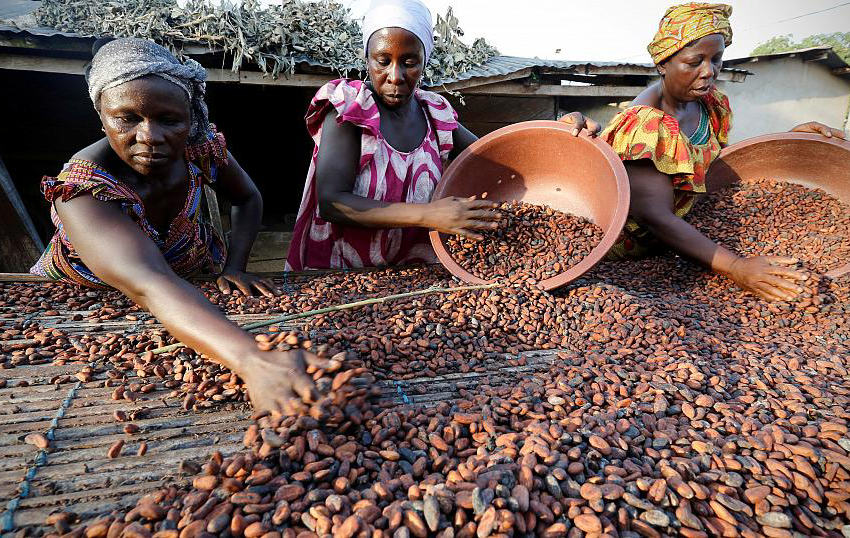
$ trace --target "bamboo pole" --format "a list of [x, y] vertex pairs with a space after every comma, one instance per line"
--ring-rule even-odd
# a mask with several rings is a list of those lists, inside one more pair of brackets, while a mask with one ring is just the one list
[[[332, 312], [340, 311], [375, 304], [381, 304], [389, 301], [437, 293], [449, 293], [463, 291], [470, 291], [490, 289], [502, 286], [498, 283], [480, 285], [453, 287], [448, 288], [436, 287], [382, 297], [374, 298], [317, 309], [296, 314], [291, 314], [264, 321], [251, 323], [239, 327], [245, 330], [250, 331], [275, 324]], [[153, 355], [158, 355], [176, 350], [186, 346], [180, 342], [152, 350]]]

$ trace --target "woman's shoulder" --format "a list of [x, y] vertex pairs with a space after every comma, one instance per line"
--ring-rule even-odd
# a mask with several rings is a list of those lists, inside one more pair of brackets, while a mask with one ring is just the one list
[[313, 98], [309, 107], [305, 118], [308, 129], [315, 136], [329, 111], [334, 110], [337, 116], [337, 123], [348, 122], [376, 133], [379, 129], [380, 121], [379, 111], [371, 90], [364, 81], [349, 79], [337, 79], [327, 83], [319, 89]]
[[228, 163], [227, 147], [224, 135], [217, 128], [215, 124], [210, 123], [209, 128], [201, 140], [196, 141], [192, 144], [187, 144], [186, 151], [186, 159], [200, 165], [205, 158], [212, 158], [218, 166], [224, 166]]
[[44, 176], [41, 183], [41, 190], [47, 201], [52, 203], [58, 198], [63, 201], [67, 201], [83, 194], [89, 194], [101, 201], [134, 200], [134, 193], [117, 179], [110, 170], [114, 163], [114, 154], [105, 138], [73, 154], [57, 176]]
[[69, 163], [81, 163], [86, 162], [106, 170], [110, 166], [112, 158], [114, 154], [106, 138], [103, 138], [77, 152], [70, 159]]
[[417, 89], [415, 94], [416, 98], [432, 119], [443, 124], [437, 127], [445, 130], [452, 130], [457, 128], [457, 113], [446, 97], [438, 93], [427, 90]]
[[618, 135], [626, 135], [639, 131], [657, 132], [663, 127], [674, 134], [678, 134], [678, 122], [674, 117], [655, 107], [641, 104], [634, 104], [629, 106], [615, 115], [600, 135], [605, 139]]

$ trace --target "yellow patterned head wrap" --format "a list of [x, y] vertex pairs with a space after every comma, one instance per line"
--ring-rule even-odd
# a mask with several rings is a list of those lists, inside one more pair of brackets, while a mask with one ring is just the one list
[[720, 34], [724, 37], [726, 46], [730, 45], [732, 41], [732, 29], [729, 21], [732, 11], [732, 7], [725, 4], [690, 3], [669, 7], [659, 24], [659, 28], [654, 38], [648, 47], [648, 51], [656, 65], [673, 55], [690, 43], [705, 36], [712, 34]]

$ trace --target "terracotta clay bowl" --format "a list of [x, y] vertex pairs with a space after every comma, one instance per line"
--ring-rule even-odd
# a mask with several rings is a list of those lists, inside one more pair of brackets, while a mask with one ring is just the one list
[[[578, 278], [602, 260], [615, 242], [627, 219], [630, 197], [628, 178], [621, 160], [605, 142], [583, 135], [573, 136], [571, 127], [557, 121], [529, 121], [502, 128], [481, 138], [460, 154], [443, 175], [432, 198], [482, 196], [486, 191], [488, 200], [501, 201], [517, 200], [533, 204], [545, 205], [564, 212], [588, 218], [604, 230], [603, 240], [581, 262], [561, 273], [538, 283], [543, 289], [553, 290]], [[440, 261], [453, 275], [468, 283], [481, 284], [488, 282], [473, 275], [457, 264], [445, 247], [446, 234], [430, 231], [430, 240]]]
[[[710, 166], [707, 176], [707, 182], [713, 189], [726, 187], [738, 182], [743, 182], [767, 178], [821, 189], [834, 196], [846, 204], [850, 204], [850, 142], [833, 138], [827, 138], [817, 134], [786, 132], [755, 137], [731, 145], [723, 150], [717, 160]], [[850, 272], [850, 259], [845, 263], [829, 271], [826, 275], [834, 278]]]

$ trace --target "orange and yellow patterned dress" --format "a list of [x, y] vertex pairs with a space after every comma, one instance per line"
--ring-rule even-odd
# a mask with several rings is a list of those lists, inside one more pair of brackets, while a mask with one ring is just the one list
[[[705, 177], [710, 165], [727, 143], [732, 115], [727, 96], [715, 89], [701, 100], [703, 109], [700, 125], [693, 134], [687, 135], [680, 131], [678, 120], [658, 109], [647, 106], [633, 106], [618, 114], [599, 136], [610, 145], [623, 161], [650, 159], [658, 171], [670, 176], [674, 189], [674, 212], [681, 218], [691, 210], [698, 195], [706, 192]], [[661, 246], [660, 242], [630, 216], [621, 235], [608, 256], [613, 259], [638, 258], [657, 252]]]

